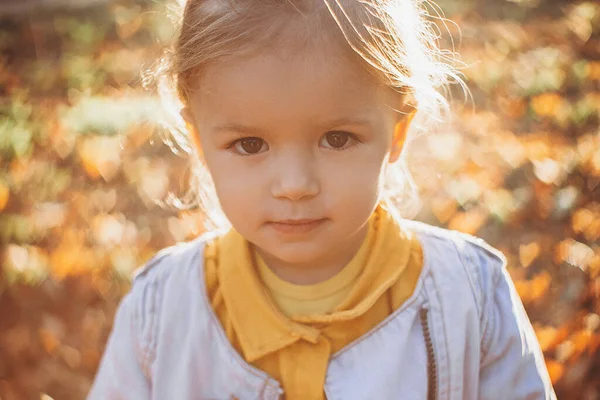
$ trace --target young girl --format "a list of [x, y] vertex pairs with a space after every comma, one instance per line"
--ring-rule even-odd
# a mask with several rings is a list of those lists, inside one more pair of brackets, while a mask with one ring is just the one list
[[120, 305], [113, 330], [89, 398], [94, 399], [515, 399], [555, 399], [536, 337], [507, 272], [503, 255], [480, 240], [397, 217], [403, 198], [403, 151], [411, 121], [423, 124], [426, 118], [438, 119], [447, 105], [439, 89], [453, 74], [445, 53], [435, 47], [436, 37], [420, 0], [188, 0], [183, 14], [180, 32], [166, 72], [175, 79], [186, 136], [199, 163], [199, 176], [210, 176], [212, 184], [202, 186], [201, 203], [214, 222], [230, 221], [231, 226], [160, 251], [135, 277], [132, 289]]

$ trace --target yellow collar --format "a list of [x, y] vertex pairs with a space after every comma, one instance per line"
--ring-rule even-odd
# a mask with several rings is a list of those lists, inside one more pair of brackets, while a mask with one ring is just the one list
[[279, 350], [301, 339], [315, 344], [320, 334], [319, 330], [306, 324], [313, 323], [329, 323], [353, 319], [365, 313], [385, 291], [394, 284], [408, 263], [410, 248], [410, 234], [402, 230], [395, 219], [380, 207], [375, 212], [374, 227], [375, 231], [365, 267], [348, 296], [331, 314], [316, 316], [300, 316], [292, 320], [283, 315], [273, 303], [254, 269], [250, 245], [239, 233], [232, 229], [220, 239], [218, 245], [219, 279], [224, 301], [245, 358], [248, 362], [252, 362], [268, 354]]
[[250, 245], [237, 231], [232, 229], [219, 240], [218, 252], [219, 268], [219, 279], [224, 301], [234, 329], [237, 335], [246, 360], [252, 362], [265, 355], [285, 347], [302, 338], [316, 344], [319, 334], [318, 330], [294, 322], [288, 319], [277, 310], [269, 298], [253, 267]]

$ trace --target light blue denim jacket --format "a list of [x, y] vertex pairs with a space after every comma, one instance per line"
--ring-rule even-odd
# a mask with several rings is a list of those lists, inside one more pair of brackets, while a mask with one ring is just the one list
[[[420, 223], [406, 221], [405, 226], [417, 233], [423, 247], [424, 265], [417, 287], [409, 300], [371, 331], [331, 356], [323, 390], [328, 400], [379, 399], [421, 399], [434, 400], [485, 399], [511, 400], [555, 399], [540, 348], [531, 325], [505, 267], [503, 255], [479, 239]], [[245, 362], [230, 344], [206, 296], [203, 269], [203, 246], [210, 236], [206, 236], [162, 250], [137, 274], [131, 291], [120, 304], [112, 333], [88, 399], [158, 399], [197, 400], [220, 399], [279, 399], [286, 396], [276, 380]]]

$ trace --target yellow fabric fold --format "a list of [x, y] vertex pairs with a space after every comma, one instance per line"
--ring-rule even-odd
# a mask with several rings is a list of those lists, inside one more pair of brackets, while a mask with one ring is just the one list
[[[251, 364], [266, 372], [281, 383], [287, 399], [324, 399], [323, 386], [330, 356], [374, 328], [410, 297], [414, 290], [422, 269], [422, 254], [420, 244], [414, 235], [403, 228], [389, 213], [380, 207], [375, 212], [371, 227], [372, 233], [367, 235], [368, 244], [360, 273], [344, 297], [329, 313], [287, 316], [280, 310], [263, 284], [254, 266], [251, 249], [247, 241], [234, 230], [207, 244], [205, 255], [205, 268], [207, 291], [213, 308], [234, 348]], [[360, 257], [363, 245], [353, 261]]]

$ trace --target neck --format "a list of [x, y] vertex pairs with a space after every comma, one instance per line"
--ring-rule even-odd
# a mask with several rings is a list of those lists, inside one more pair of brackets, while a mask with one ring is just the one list
[[349, 238], [345, 246], [340, 247], [337, 251], [327, 255], [322, 258], [300, 263], [287, 262], [277, 258], [257, 247], [254, 247], [254, 251], [262, 258], [271, 271], [283, 280], [298, 285], [311, 285], [326, 281], [340, 272], [349, 263], [359, 250], [365, 238], [370, 225], [367, 223], [354, 235]]

